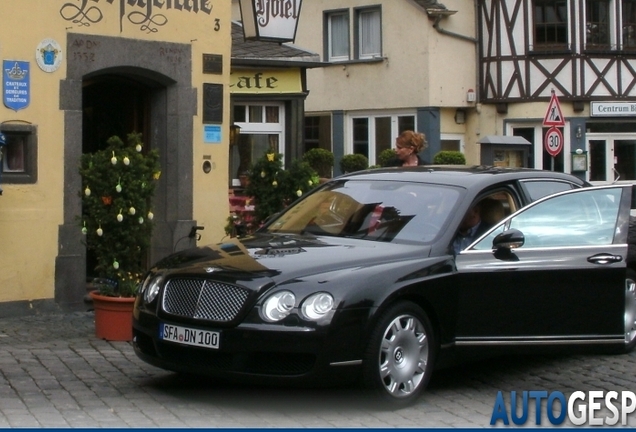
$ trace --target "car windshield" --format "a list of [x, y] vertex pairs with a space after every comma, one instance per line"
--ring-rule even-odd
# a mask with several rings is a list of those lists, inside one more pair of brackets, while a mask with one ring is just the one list
[[263, 231], [271, 233], [285, 233], [356, 238], [386, 242], [392, 241], [426, 243], [435, 239], [444, 225], [460, 197], [461, 189], [444, 186], [409, 182], [366, 180], [342, 180], [331, 183], [296, 203], [284, 213], [265, 227]]

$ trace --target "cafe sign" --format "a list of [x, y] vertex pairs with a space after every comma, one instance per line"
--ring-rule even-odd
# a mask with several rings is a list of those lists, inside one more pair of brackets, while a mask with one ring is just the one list
[[254, 40], [278, 42], [293, 42], [295, 38], [302, 0], [239, 0], [244, 34], [245, 40]]

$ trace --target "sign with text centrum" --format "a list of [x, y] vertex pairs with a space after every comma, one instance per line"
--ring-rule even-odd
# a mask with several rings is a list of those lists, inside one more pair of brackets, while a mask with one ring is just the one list
[[29, 62], [23, 61], [7, 60], [3, 60], [3, 100], [6, 107], [17, 111], [27, 107], [30, 102], [30, 69]]
[[636, 116], [636, 103], [632, 102], [613, 102], [591, 102], [590, 107], [590, 115], [593, 117], [608, 117], [631, 116]]

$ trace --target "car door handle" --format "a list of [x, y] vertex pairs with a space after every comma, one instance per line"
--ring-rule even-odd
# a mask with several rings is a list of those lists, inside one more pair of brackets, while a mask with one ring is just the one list
[[596, 264], [609, 264], [619, 262], [621, 262], [623, 258], [619, 255], [615, 255], [606, 253], [601, 253], [588, 257], [587, 260], [588, 262]]

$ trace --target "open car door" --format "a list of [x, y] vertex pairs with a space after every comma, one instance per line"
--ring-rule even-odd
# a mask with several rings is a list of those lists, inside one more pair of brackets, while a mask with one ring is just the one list
[[527, 345], [583, 343], [598, 344], [633, 344], [635, 338], [633, 280], [631, 296], [626, 290], [629, 224], [632, 193], [631, 184], [577, 189], [546, 197], [520, 210], [497, 225], [456, 257], [459, 280], [456, 345]]

